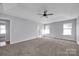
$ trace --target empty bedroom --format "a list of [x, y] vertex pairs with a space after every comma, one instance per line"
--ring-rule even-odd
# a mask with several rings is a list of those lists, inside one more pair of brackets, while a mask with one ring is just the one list
[[0, 56], [79, 56], [79, 3], [0, 3]]

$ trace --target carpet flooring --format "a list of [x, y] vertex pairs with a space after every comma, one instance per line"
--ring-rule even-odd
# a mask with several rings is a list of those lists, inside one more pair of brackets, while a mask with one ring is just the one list
[[69, 41], [63, 40], [54, 39], [50, 38], [37, 38], [35, 39], [26, 41], [18, 43], [13, 44], [9, 46], [7, 46], [0, 48], [0, 56], [78, 56], [79, 54], [79, 47], [76, 43], [76, 42]]

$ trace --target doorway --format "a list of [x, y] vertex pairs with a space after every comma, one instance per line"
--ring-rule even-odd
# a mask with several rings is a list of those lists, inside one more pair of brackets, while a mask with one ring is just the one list
[[10, 20], [6, 20], [0, 19], [0, 47], [1, 47], [5, 46], [10, 45]]

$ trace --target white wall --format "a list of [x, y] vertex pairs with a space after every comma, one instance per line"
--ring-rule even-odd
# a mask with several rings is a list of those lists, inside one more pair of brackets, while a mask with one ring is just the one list
[[12, 36], [12, 40], [11, 41], [12, 43], [20, 41], [24, 41], [32, 38], [32, 37], [36, 37], [38, 33], [37, 30], [37, 23], [32, 22], [27, 20], [18, 19], [14, 19], [13, 21], [12, 19], [12, 32], [11, 30]]
[[4, 12], [3, 11], [3, 7], [1, 3], [0, 4], [0, 13]]
[[6, 22], [6, 39], [5, 37], [6, 41], [10, 41], [10, 21], [8, 19]]
[[[70, 40], [76, 41], [76, 19], [74, 19], [65, 21], [56, 22], [49, 24], [50, 26], [50, 35], [49, 36], [57, 38], [65, 39]], [[72, 35], [63, 35], [63, 24], [65, 24], [66, 23], [72, 23]]]
[[17, 17], [9, 16], [10, 15], [6, 16], [8, 15], [2, 15], [1, 13], [0, 18], [1, 19], [11, 20], [10, 21], [10, 38], [11, 44], [19, 42], [24, 41], [37, 37], [38, 35], [37, 27], [39, 24], [35, 22], [29, 20], [23, 19]]
[[79, 18], [78, 16], [76, 23], [76, 39], [78, 46], [79, 44]]

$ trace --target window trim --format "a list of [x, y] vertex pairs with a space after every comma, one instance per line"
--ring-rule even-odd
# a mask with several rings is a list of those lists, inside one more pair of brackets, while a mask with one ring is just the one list
[[[63, 35], [66, 36], [71, 36], [72, 34], [72, 23], [64, 23], [63, 26]], [[66, 32], [66, 35], [64, 31], [68, 29], [71, 30], [71, 34], [67, 34]], [[65, 28], [64, 25], [68, 24], [66, 25], [71, 24], [71, 27], [69, 28]]]
[[[6, 34], [6, 26], [5, 24], [1, 24], [0, 27], [0, 35], [3, 34], [1, 35]], [[1, 33], [1, 29], [2, 31], [1, 26], [5, 26], [5, 30], [4, 28], [5, 32], [5, 33]]]

